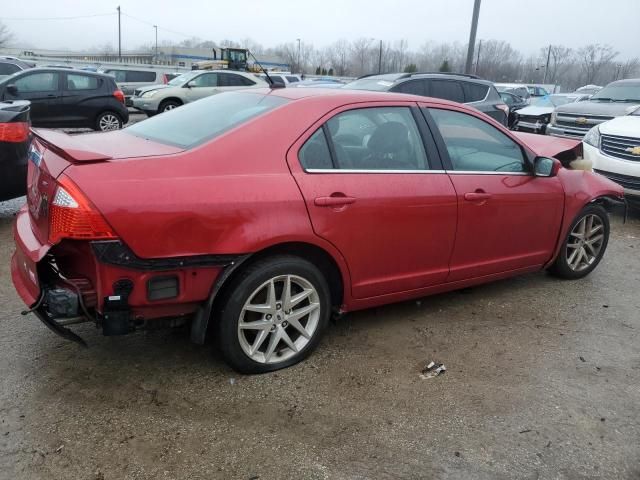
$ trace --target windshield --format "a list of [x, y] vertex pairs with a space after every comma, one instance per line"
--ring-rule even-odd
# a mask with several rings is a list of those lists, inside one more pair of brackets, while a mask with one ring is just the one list
[[0, 84], [5, 84], [5, 83], [9, 84], [10, 83], [12, 78], [23, 72], [24, 71], [18, 71], [14, 73], [7, 76], [0, 76]]
[[227, 92], [205, 98], [135, 124], [124, 130], [129, 133], [139, 137], [184, 148], [190, 148], [210, 140], [237, 126], [288, 102], [285, 98], [275, 96], [236, 92]]
[[401, 75], [383, 75], [374, 77], [360, 79], [346, 84], [343, 88], [349, 89], [360, 90], [387, 91]]
[[640, 83], [620, 83], [618, 84], [612, 84], [605, 87], [593, 96], [590, 100], [601, 101], [619, 101], [640, 102]]
[[570, 97], [558, 95], [551, 95], [547, 96], [541, 97], [536, 97], [532, 99], [530, 105], [534, 106], [545, 107], [556, 107], [567, 103], [571, 103], [575, 101], [577, 97]]
[[195, 71], [191, 71], [193, 72], [188, 72], [178, 76], [174, 78], [170, 81], [169, 80], [168, 85], [175, 86], [181, 86], [188, 82], [188, 81], [192, 79], [200, 73], [201, 72]]

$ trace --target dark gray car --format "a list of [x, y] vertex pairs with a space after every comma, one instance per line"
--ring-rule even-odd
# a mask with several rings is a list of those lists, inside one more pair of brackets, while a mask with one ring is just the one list
[[640, 107], [640, 79], [629, 79], [612, 82], [592, 96], [588, 101], [584, 101], [562, 105], [555, 110], [551, 117], [551, 121], [547, 128], [547, 134], [560, 137], [581, 138], [594, 126], [617, 117], [626, 115]]
[[346, 85], [342, 88], [352, 89], [397, 92], [444, 99], [467, 104], [490, 116], [505, 126], [508, 124], [509, 107], [504, 103], [492, 82], [480, 79], [471, 75], [444, 73], [395, 73], [362, 77]]

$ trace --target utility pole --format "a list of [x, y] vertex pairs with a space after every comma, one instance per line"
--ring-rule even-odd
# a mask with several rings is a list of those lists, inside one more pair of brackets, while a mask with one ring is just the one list
[[382, 73], [382, 60], [383, 46], [383, 42], [384, 41], [380, 40], [379, 55], [378, 75]]
[[156, 64], [158, 61], [158, 26], [156, 25], [154, 25], [155, 33], [155, 58]]
[[301, 40], [299, 37], [297, 40], [298, 44], [298, 48], [297, 63], [298, 73], [302, 73], [300, 62], [301, 58]]
[[480, 57], [482, 42], [482, 40], [479, 40], [477, 55], [476, 63], [475, 67], [475, 71], [474, 72], [476, 76], [478, 74]]
[[549, 45], [548, 52], [547, 60], [545, 69], [544, 73], [543, 84], [546, 84], [548, 71], [550, 62], [550, 57], [551, 53], [552, 45]]
[[470, 74], [473, 60], [474, 49], [475, 45], [477, 29], [480, 7], [481, 0], [474, 0], [474, 7], [471, 27], [468, 48], [466, 63], [465, 68], [465, 73]]
[[117, 7], [118, 15], [118, 54], [119, 62], [123, 61], [122, 60], [121, 55], [122, 54], [121, 49], [121, 7], [119, 6]]

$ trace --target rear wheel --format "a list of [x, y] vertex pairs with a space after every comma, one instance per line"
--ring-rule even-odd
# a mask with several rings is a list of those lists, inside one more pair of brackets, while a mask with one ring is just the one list
[[175, 109], [182, 105], [179, 101], [175, 100], [164, 100], [160, 105], [157, 113], [161, 113]]
[[569, 232], [554, 263], [548, 270], [553, 274], [564, 279], [574, 279], [583, 278], [596, 268], [605, 253], [608, 243], [610, 229], [609, 218], [604, 208], [598, 205], [589, 205], [582, 210], [571, 225]]
[[103, 112], [97, 117], [96, 122], [95, 129], [99, 131], [109, 131], [118, 130], [122, 128], [123, 124], [121, 117], [117, 114], [113, 112]]
[[306, 358], [317, 346], [328, 323], [331, 304], [327, 282], [319, 270], [310, 262], [294, 256], [278, 256], [256, 262], [248, 267], [231, 283], [219, 314], [217, 337], [222, 354], [231, 367], [242, 373], [262, 373], [276, 370], [290, 366]]

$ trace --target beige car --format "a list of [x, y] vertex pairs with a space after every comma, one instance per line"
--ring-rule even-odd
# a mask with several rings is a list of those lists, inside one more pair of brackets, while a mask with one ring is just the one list
[[135, 90], [132, 100], [133, 107], [151, 116], [209, 96], [227, 91], [250, 88], [259, 88], [268, 87], [268, 83], [252, 74], [238, 71], [222, 70], [197, 70], [185, 73], [175, 78], [165, 85], [155, 85]]

